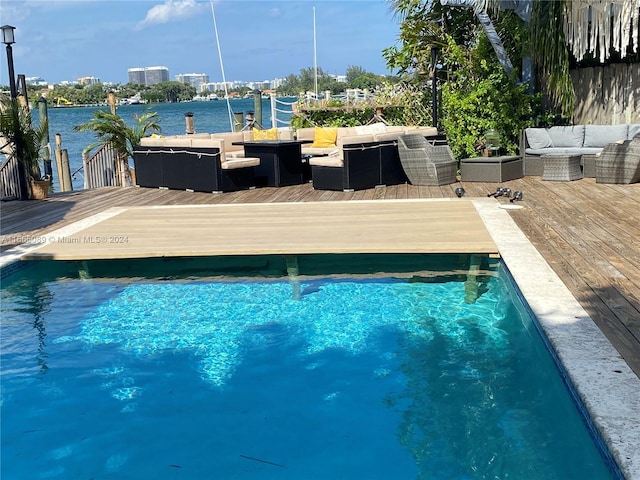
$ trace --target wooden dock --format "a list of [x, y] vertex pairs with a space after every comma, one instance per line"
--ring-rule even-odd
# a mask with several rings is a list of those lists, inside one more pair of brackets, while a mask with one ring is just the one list
[[[627, 362], [636, 375], [640, 376], [640, 185], [602, 185], [589, 178], [573, 182], [544, 182], [538, 177], [525, 177], [506, 183], [511, 189], [524, 191], [523, 209], [507, 210], [512, 218]], [[141, 206], [175, 206], [184, 205], [193, 206], [230, 204], [238, 207], [237, 213], [243, 211], [247, 204], [264, 204], [298, 202], [328, 202], [323, 211], [336, 209], [334, 202], [350, 201], [346, 210], [350, 212], [354, 200], [451, 199], [446, 205], [452, 215], [469, 202], [458, 202], [453, 189], [460, 184], [437, 187], [402, 185], [348, 193], [313, 190], [310, 184], [290, 187], [268, 188], [221, 194], [210, 194], [135, 188], [107, 188], [54, 195], [45, 201], [8, 202], [1, 205], [1, 247], [3, 251], [13, 246], [35, 241], [49, 233], [115, 207], [137, 207], [127, 210], [135, 223], [144, 221], [134, 216]], [[497, 184], [465, 183], [466, 197], [485, 197], [496, 188]], [[325, 232], [308, 233], [309, 242], [321, 245]], [[279, 222], [284, 226], [308, 220], [299, 217]], [[380, 202], [380, 211], [387, 209], [396, 202]], [[186, 216], [178, 215], [167, 222], [188, 221]], [[157, 210], [179, 212], [186, 210], [173, 208]], [[89, 238], [105, 232], [86, 233]], [[279, 234], [287, 236], [291, 232], [285, 229]], [[48, 255], [62, 255], [49, 250]], [[478, 245], [482, 244], [483, 238], [478, 236]]]

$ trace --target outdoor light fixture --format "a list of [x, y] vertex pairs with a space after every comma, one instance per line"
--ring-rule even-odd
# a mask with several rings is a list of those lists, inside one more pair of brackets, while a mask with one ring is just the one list
[[3, 38], [2, 43], [3, 43], [8, 46], [14, 43], [15, 43], [15, 39], [14, 35], [15, 27], [14, 27], [10, 25], [5, 25], [1, 27], [0, 27], [2, 31], [2, 36]]
[[501, 187], [497, 187], [496, 192], [488, 194], [487, 196], [490, 197], [494, 197], [501, 196], [503, 192], [503, 188]]
[[[2, 31], [2, 41], [6, 46], [10, 93], [12, 101], [17, 99], [18, 95], [13, 59], [12, 46], [15, 42], [15, 37], [14, 35], [15, 27], [8, 25], [0, 27]], [[28, 198], [28, 193], [27, 174], [23, 164], [19, 161], [18, 166], [18, 178], [20, 190], [20, 198], [24, 199]], [[21, 159], [23, 150], [20, 137], [17, 137], [14, 146], [16, 158]], [[19, 123], [18, 110], [14, 108], [14, 121], [17, 126]]]
[[11, 45], [15, 43], [15, 38], [14, 33], [15, 27], [9, 25], [5, 25], [1, 27], [2, 32], [3, 42], [6, 46], [7, 57], [10, 88], [11, 98], [13, 99], [17, 98], [17, 91], [12, 52], [12, 47]]
[[513, 195], [513, 198], [510, 199], [510, 202], [513, 203], [518, 200], [522, 200], [523, 198], [523, 192], [519, 191], [515, 191]]
[[455, 193], [458, 198], [461, 198], [465, 193], [465, 189], [462, 187], [460, 186], [455, 189]]
[[508, 198], [511, 197], [511, 189], [509, 188], [504, 188], [502, 194], [502, 196], [504, 196]]

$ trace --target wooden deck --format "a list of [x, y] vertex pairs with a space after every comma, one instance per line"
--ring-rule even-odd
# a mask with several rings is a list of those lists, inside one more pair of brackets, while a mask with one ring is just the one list
[[51, 242], [23, 255], [23, 259], [81, 260], [131, 258], [248, 255], [372, 253], [459, 253], [498, 254], [498, 249], [472, 203], [464, 199], [419, 199], [389, 201], [313, 202], [207, 205], [194, 205], [117, 208], [103, 212], [109, 217], [75, 232], [53, 237]]
[[[507, 183], [511, 189], [524, 191], [523, 209], [509, 211], [511, 216], [603, 332], [618, 350], [635, 373], [640, 377], [640, 185], [602, 185], [589, 178], [573, 182], [544, 182], [538, 177], [526, 177]], [[348, 193], [313, 190], [309, 184], [294, 187], [267, 188], [223, 194], [209, 194], [133, 188], [125, 189], [109, 188], [56, 195], [44, 201], [10, 202], [1, 204], [1, 250], [37, 239], [45, 234], [113, 207], [156, 205], [187, 205], [264, 203], [437, 198], [454, 198], [457, 184], [440, 187], [426, 187], [403, 185]], [[496, 188], [497, 184], [463, 183], [467, 197], [484, 197]]]

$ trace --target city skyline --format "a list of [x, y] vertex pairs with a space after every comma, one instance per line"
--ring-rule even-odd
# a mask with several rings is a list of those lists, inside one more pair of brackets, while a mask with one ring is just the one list
[[[16, 27], [16, 42], [13, 46], [16, 73], [43, 78], [49, 83], [73, 82], [82, 77], [97, 77], [104, 83], [127, 83], [127, 69], [136, 65], [165, 65], [171, 73], [198, 72], [207, 74], [212, 82], [223, 82], [222, 67], [227, 81], [259, 81], [286, 77], [314, 65], [313, 9], [315, 5], [317, 32], [316, 62], [318, 67], [328, 74], [343, 75], [348, 66], [358, 66], [376, 74], [390, 74], [382, 57], [382, 50], [395, 44], [398, 33], [397, 22], [389, 11], [388, 3], [382, 0], [322, 1], [243, 1], [219, 0], [214, 3], [222, 60], [220, 65], [211, 4], [194, 0], [136, 1], [75, 1], [5, 0], [0, 4], [2, 22]], [[0, 83], [7, 84], [6, 57], [3, 50]], [[55, 28], [48, 28], [52, 17], [56, 17]]]

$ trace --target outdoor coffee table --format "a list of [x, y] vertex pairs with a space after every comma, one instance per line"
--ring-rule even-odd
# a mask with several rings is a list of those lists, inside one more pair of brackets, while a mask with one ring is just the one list
[[580, 161], [581, 161], [581, 155], [543, 155], [542, 158], [544, 165], [542, 180], [553, 181], [571, 181], [581, 179], [583, 178]]
[[495, 182], [500, 183], [516, 179], [523, 176], [523, 162], [521, 157], [515, 156], [497, 156], [495, 157], [480, 157], [466, 158], [461, 160], [461, 180], [471, 182]]
[[276, 187], [303, 184], [303, 167], [301, 151], [301, 145], [306, 142], [295, 140], [256, 140], [252, 141], [233, 142], [233, 145], [240, 145], [244, 146], [245, 157], [260, 157], [260, 165], [254, 168], [254, 174], [256, 186], [272, 186]]

